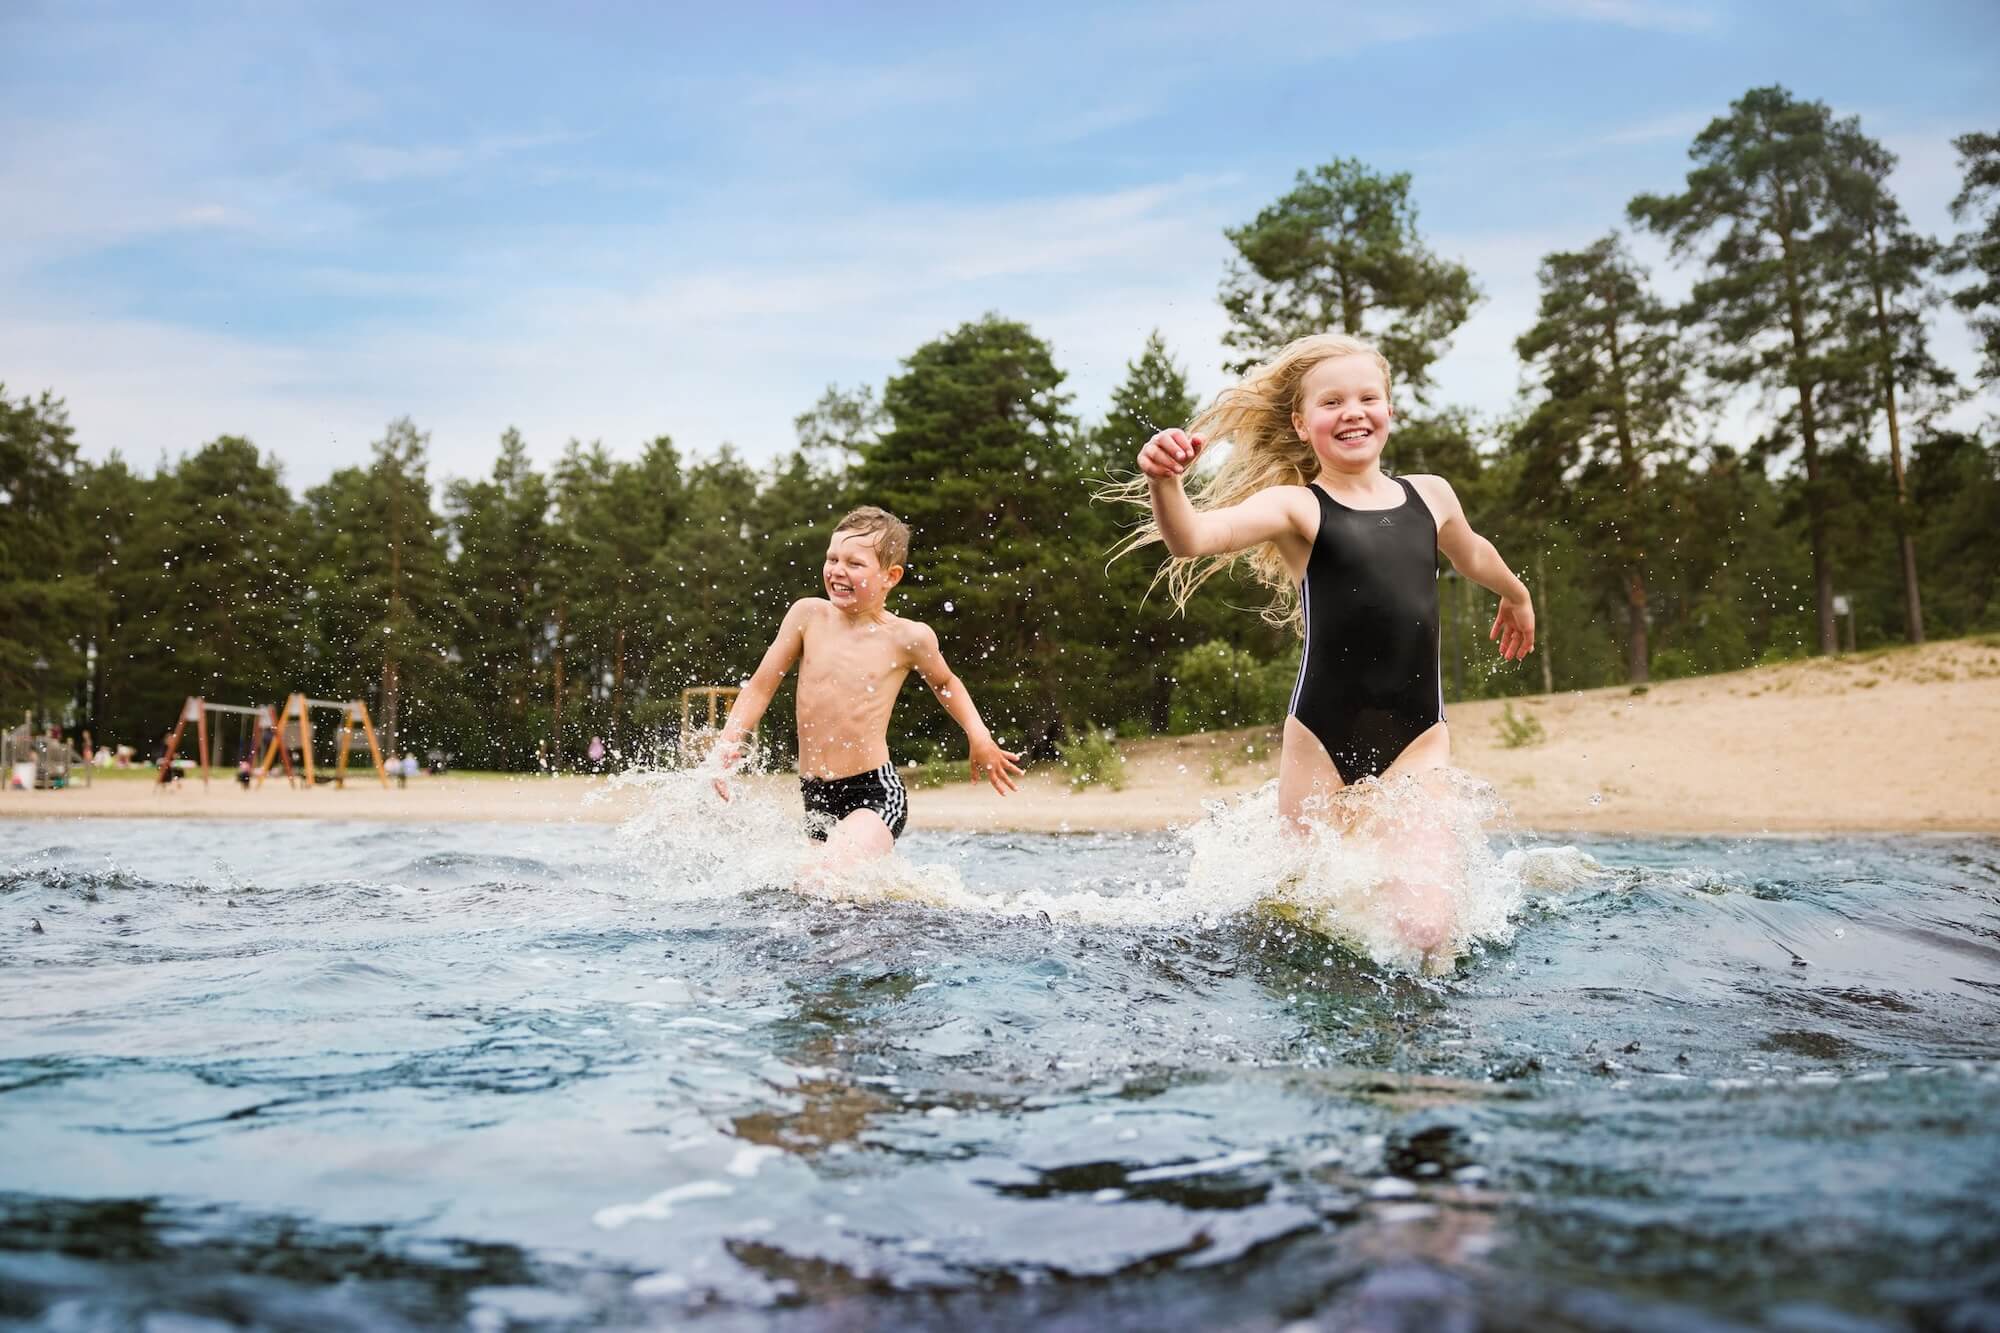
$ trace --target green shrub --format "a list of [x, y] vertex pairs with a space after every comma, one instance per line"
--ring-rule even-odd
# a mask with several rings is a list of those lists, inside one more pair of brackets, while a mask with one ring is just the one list
[[1650, 678], [1664, 681], [1684, 678], [1701, 674], [1701, 667], [1688, 652], [1677, 648], [1666, 648], [1654, 652], [1648, 665]]
[[1543, 726], [1533, 714], [1525, 712], [1517, 714], [1511, 702], [1503, 706], [1503, 714], [1494, 723], [1502, 747], [1508, 749], [1521, 748], [1541, 743], [1547, 738]]
[[1076, 790], [1093, 785], [1102, 785], [1114, 790], [1123, 790], [1126, 778], [1126, 762], [1111, 733], [1091, 726], [1077, 731], [1060, 746], [1060, 756], [1071, 787]]
[[1184, 651], [1172, 665], [1175, 684], [1170, 707], [1171, 731], [1181, 733], [1239, 727], [1274, 721], [1282, 715], [1293, 684], [1295, 665], [1281, 660], [1265, 664], [1246, 650], [1238, 649], [1221, 640], [1212, 640]]

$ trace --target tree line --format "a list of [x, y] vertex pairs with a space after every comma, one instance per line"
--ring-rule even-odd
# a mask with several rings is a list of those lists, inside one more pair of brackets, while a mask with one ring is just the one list
[[[1217, 585], [1183, 618], [1148, 593], [1154, 561], [1106, 558], [1130, 515], [1091, 499], [1156, 427], [1187, 422], [1198, 404], [1162, 335], [1146, 339], [1098, 418], [1080, 417], [1052, 348], [1022, 323], [987, 314], [916, 348], [881, 387], [831, 388], [797, 419], [797, 441], [763, 468], [728, 447], [694, 456], [662, 434], [629, 458], [574, 440], [543, 470], [515, 430], [502, 435], [488, 476], [434, 479], [425, 434], [408, 418], [390, 423], [369, 458], [294, 496], [275, 461], [246, 439], [225, 435], [142, 476], [121, 458], [83, 461], [60, 399], [0, 395], [0, 701], [148, 751], [187, 695], [268, 703], [290, 691], [366, 700], [390, 743], [489, 768], [573, 767], [596, 736], [618, 760], [642, 759], [675, 736], [684, 687], [732, 683], [748, 672], [790, 600], [814, 593], [830, 523], [855, 502], [883, 504], [910, 522], [915, 538], [900, 607], [932, 623], [998, 734], [1038, 747], [1086, 724], [1137, 732], [1271, 720], [1282, 707], [1297, 649], [1252, 614], [1256, 590]], [[1220, 288], [1234, 370], [1303, 332], [1335, 328], [1375, 339], [1393, 364], [1401, 413], [1385, 462], [1450, 478], [1475, 524], [1519, 562], [1538, 602], [1544, 648], [1524, 666], [1502, 666], [1483, 648], [1488, 596], [1448, 577], [1441, 589], [1447, 698], [1484, 697], [1694, 674], [1839, 647], [1838, 597], [1858, 646], [2000, 628], [2000, 428], [1947, 430], [1945, 412], [2000, 376], [2000, 135], [1961, 136], [1960, 236], [1944, 241], [1915, 231], [1888, 186], [1895, 159], [1852, 118], [1768, 87], [1750, 91], [1695, 137], [1684, 182], [1631, 200], [1627, 219], [1694, 270], [1689, 298], [1666, 302], [1619, 232], [1543, 259], [1537, 320], [1517, 341], [1527, 387], [1516, 412], [1488, 421], [1437, 400], [1430, 370], [1481, 297], [1475, 276], [1425, 244], [1407, 176], [1340, 159], [1312, 170], [1228, 238], [1236, 253]], [[1977, 383], [1961, 385], [1930, 350], [1937, 322], [1956, 306], [1982, 349]], [[948, 738], [942, 713], [902, 709], [899, 754]], [[1754, 439], [1723, 439], [1748, 393], [1763, 426]], [[791, 745], [784, 701], [766, 724], [780, 753]]]

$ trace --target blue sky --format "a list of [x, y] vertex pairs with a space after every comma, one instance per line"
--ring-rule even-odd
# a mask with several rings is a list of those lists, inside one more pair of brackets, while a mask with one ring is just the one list
[[[1533, 317], [1538, 259], [1621, 225], [1627, 198], [1680, 184], [1691, 136], [1746, 88], [1775, 81], [1853, 115], [1903, 157], [1896, 187], [1917, 224], [1944, 234], [1957, 177], [1951, 135], [2000, 125], [2000, 5], [1969, 3], [1724, 3], [1707, 0], [1543, 0], [1539, 3], [768, 6], [133, 4], [0, 2], [0, 377], [11, 396], [48, 388], [67, 399], [87, 454], [119, 450], [141, 467], [225, 432], [245, 434], [281, 459], [294, 486], [361, 459], [389, 417], [407, 413], [430, 432], [439, 474], [485, 472], [503, 428], [518, 425], [545, 462], [573, 435], [627, 453], [662, 431], [696, 452], [730, 441], [757, 460], [790, 446], [794, 421], [828, 383], [879, 385], [918, 344], [989, 309], [1025, 321], [1053, 344], [1082, 416], [1094, 418], [1149, 330], [1159, 327], [1202, 391], [1220, 387], [1224, 227], [1248, 220], [1303, 168], [1343, 155], [1413, 174], [1423, 227], [1435, 249], [1468, 263], [1488, 296], [1438, 368], [1439, 400], [1501, 413], [1519, 387], [1512, 341]], [[1962, 323], [1943, 318], [1938, 349], [1964, 372], [1975, 363]]]

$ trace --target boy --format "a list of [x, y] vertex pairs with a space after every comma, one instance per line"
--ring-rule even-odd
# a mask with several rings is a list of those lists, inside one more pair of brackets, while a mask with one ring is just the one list
[[745, 746], [791, 664], [800, 662], [796, 704], [801, 782], [808, 836], [826, 844], [825, 864], [848, 864], [889, 855], [907, 820], [907, 796], [889, 756], [885, 733], [898, 691], [910, 669], [916, 669], [969, 739], [972, 780], [986, 779], [1003, 796], [1013, 790], [1021, 756], [1001, 750], [982, 721], [964, 685], [945, 663], [931, 628], [886, 612], [886, 598], [902, 577], [910, 539], [907, 525], [879, 507], [862, 506], [841, 519], [831, 538], [821, 574], [826, 598], [802, 598], [791, 606], [771, 646], [729, 713], [712, 759], [720, 770], [712, 785], [723, 800], [731, 799], [727, 775], [744, 758]]

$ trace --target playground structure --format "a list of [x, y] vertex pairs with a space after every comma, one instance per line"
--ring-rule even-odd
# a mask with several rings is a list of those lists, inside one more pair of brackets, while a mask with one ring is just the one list
[[204, 788], [208, 785], [214, 760], [213, 740], [220, 739], [220, 726], [211, 731], [209, 717], [216, 714], [220, 718], [233, 716], [238, 719], [239, 742], [236, 753], [246, 756], [252, 754], [259, 737], [272, 726], [272, 714], [269, 705], [243, 705], [210, 703], [198, 696], [190, 696], [185, 701], [164, 748], [160, 769], [160, 781], [164, 783], [173, 777], [173, 768], [181, 741], [188, 723], [193, 722], [196, 728], [196, 751]]
[[288, 779], [292, 776], [290, 751], [295, 748], [301, 752], [305, 780], [309, 789], [317, 783], [309, 710], [315, 708], [341, 711], [334, 784], [342, 787], [356, 731], [363, 733], [378, 777], [385, 789], [390, 785], [378, 739], [364, 701], [332, 701], [309, 699], [302, 691], [289, 696], [272, 731], [270, 743], [254, 772], [255, 780], [260, 788], [274, 760], [283, 755]]
[[80, 753], [63, 737], [52, 735], [35, 735], [30, 717], [24, 716], [23, 723], [0, 734], [0, 789], [58, 789], [72, 785], [76, 771], [81, 771], [85, 786], [91, 785], [92, 776], [89, 761], [89, 736], [84, 737], [84, 751]]
[[[719, 686], [684, 688], [681, 698], [681, 725], [679, 735], [679, 748], [684, 763], [698, 763], [705, 757], [712, 741], [741, 692], [739, 687]], [[698, 703], [705, 704], [706, 725], [697, 725], [695, 718]], [[745, 741], [754, 750], [756, 736], [754, 731]]]

